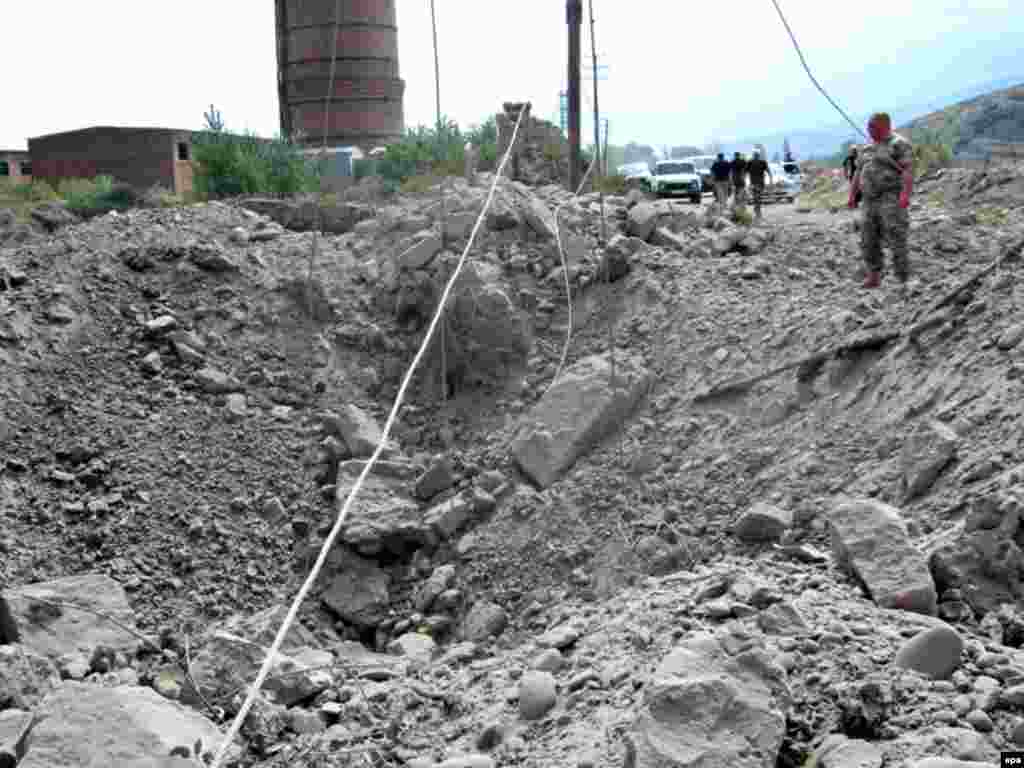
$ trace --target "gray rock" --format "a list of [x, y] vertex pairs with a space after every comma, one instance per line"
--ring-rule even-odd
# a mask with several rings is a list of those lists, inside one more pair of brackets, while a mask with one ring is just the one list
[[525, 720], [530, 721], [541, 719], [554, 707], [557, 700], [556, 686], [554, 677], [548, 672], [533, 670], [523, 674], [520, 680], [518, 688], [518, 704], [520, 717]]
[[646, 242], [650, 238], [656, 227], [659, 213], [656, 206], [648, 202], [643, 202], [634, 206], [629, 210], [626, 230], [628, 235], [638, 238]]
[[198, 267], [206, 271], [219, 273], [238, 270], [240, 266], [217, 244], [205, 244], [203, 245], [195, 245], [189, 248], [189, 259]]
[[209, 394], [225, 394], [239, 390], [242, 388], [240, 383], [233, 377], [219, 370], [209, 367], [205, 367], [195, 372], [196, 382], [203, 391]]
[[[421, 474], [422, 468], [413, 464], [402, 462], [378, 461], [362, 486], [358, 499], [342, 531], [342, 539], [363, 555], [374, 556], [386, 551], [397, 555], [437, 541], [437, 535], [431, 531], [418, 504], [409, 494], [408, 490], [414, 478]], [[338, 467], [336, 497], [339, 504], [344, 503], [365, 465], [363, 460], [342, 461]]]
[[450, 587], [454, 580], [456, 573], [455, 566], [450, 563], [437, 567], [428, 579], [421, 586], [417, 592], [414, 601], [415, 610], [421, 613], [426, 613], [438, 597]]
[[431, 262], [442, 249], [442, 241], [439, 235], [430, 231], [423, 231], [416, 236], [417, 241], [398, 255], [396, 261], [400, 268], [411, 270], [424, 268]]
[[488, 756], [479, 754], [473, 754], [469, 755], [457, 756], [446, 759], [433, 768], [494, 768], [495, 764], [493, 759]]
[[375, 419], [358, 406], [349, 404], [344, 406], [336, 413], [327, 414], [325, 418], [336, 433], [346, 444], [353, 457], [359, 458], [371, 456], [384, 435]]
[[445, 228], [446, 237], [451, 240], [461, 240], [466, 238], [470, 235], [478, 217], [478, 214], [470, 212], [448, 214], [444, 224]]
[[989, 715], [984, 711], [980, 709], [969, 711], [965, 718], [966, 722], [978, 731], [984, 733], [988, 733], [994, 731], [994, 725]]
[[774, 768], [786, 729], [786, 712], [790, 697], [783, 670], [772, 663], [762, 650], [754, 648], [732, 655], [715, 635], [699, 634], [687, 640], [664, 658], [645, 687], [643, 704], [634, 724], [635, 768], [660, 768], [664, 766], [695, 768]]
[[499, 635], [503, 632], [508, 623], [508, 615], [502, 607], [492, 602], [482, 600], [474, 603], [463, 620], [461, 630], [461, 634], [464, 640], [477, 643]]
[[906, 642], [896, 655], [893, 664], [897, 667], [913, 670], [935, 679], [948, 679], [959, 665], [964, 642], [959, 633], [947, 626], [939, 626], [921, 632]]
[[752, 542], [777, 541], [793, 525], [793, 516], [792, 512], [764, 502], [758, 502], [748, 510], [744, 512], [734, 526], [733, 531], [736, 536], [745, 541]]
[[534, 195], [528, 193], [523, 199], [521, 206], [522, 215], [529, 227], [543, 239], [554, 239], [553, 220], [553, 214], [546, 204]]
[[0, 645], [0, 711], [10, 708], [23, 709], [32, 709], [48, 694], [60, 685], [60, 675], [53, 661], [21, 646], [13, 645]]
[[650, 243], [656, 247], [667, 248], [683, 251], [689, 249], [691, 242], [685, 237], [672, 231], [665, 227], [657, 227], [654, 231], [650, 238]]
[[425, 522], [441, 539], [448, 540], [464, 527], [474, 513], [476, 508], [472, 498], [465, 495], [460, 495], [447, 500], [430, 508], [425, 515]]
[[437, 647], [435, 641], [429, 636], [415, 632], [410, 632], [402, 635], [388, 644], [388, 652], [394, 655], [404, 656], [416, 663], [422, 665], [429, 664], [435, 654]]
[[548, 487], [581, 456], [607, 435], [617, 430], [649, 388], [650, 376], [637, 359], [623, 355], [617, 359], [614, 393], [609, 387], [610, 363], [602, 356], [590, 356], [570, 367], [521, 422], [511, 449], [517, 465], [541, 487]]
[[[135, 620], [124, 589], [114, 579], [98, 574], [84, 574], [25, 586], [5, 591], [0, 596], [0, 643], [20, 643], [27, 649], [41, 656], [56, 660], [63, 656], [81, 653], [90, 658], [96, 647], [105, 646], [132, 656], [141, 643], [136, 636], [98, 615], [69, 607], [76, 604], [111, 616], [127, 627], [134, 628]], [[39, 602], [43, 599], [65, 603], [61, 605]]]
[[165, 335], [176, 329], [178, 322], [173, 316], [164, 314], [158, 317], [145, 323], [145, 330], [147, 334], [157, 337]]
[[769, 606], [759, 613], [757, 617], [758, 626], [767, 634], [786, 635], [802, 635], [810, 632], [810, 628], [799, 612], [791, 603], [781, 602]]
[[246, 396], [241, 393], [232, 393], [227, 396], [225, 405], [229, 420], [238, 421], [244, 418], [247, 414], [247, 403]]
[[[228, 697], [239, 690], [243, 690], [256, 676], [267, 654], [267, 647], [221, 630], [216, 630], [209, 635], [201, 651], [193, 657], [191, 671], [196, 683], [206, 696]], [[329, 687], [333, 681], [329, 669], [309, 669], [333, 662], [332, 654], [322, 651], [313, 652], [309, 664], [299, 657], [299, 652], [295, 656], [279, 654], [275, 659], [271, 674], [263, 687], [273, 695], [276, 702], [283, 706], [290, 706], [311, 698]], [[182, 689], [181, 702], [198, 707], [202, 701], [188, 682], [175, 671], [178, 682]]]
[[335, 567], [336, 572], [323, 594], [322, 600], [331, 610], [350, 623], [362, 626], [374, 626], [386, 617], [390, 596], [389, 591], [391, 579], [388, 573], [377, 566], [375, 562], [347, 553]]
[[568, 648], [577, 642], [581, 636], [581, 632], [579, 628], [572, 624], [566, 624], [552, 629], [540, 636], [537, 640], [537, 644], [543, 648], [553, 648], [561, 650]]
[[436, 456], [423, 474], [417, 479], [412, 492], [418, 499], [427, 501], [442, 492], [452, 487], [455, 481], [454, 472], [451, 460], [445, 456]]
[[936, 615], [937, 595], [929, 567], [921, 553], [911, 543], [905, 523], [898, 509], [871, 499], [859, 499], [836, 505], [828, 514], [833, 554], [838, 566], [856, 576], [865, 587], [872, 600], [882, 608], [895, 608], [930, 615]]
[[905, 499], [909, 500], [925, 494], [930, 488], [942, 471], [956, 455], [959, 438], [955, 431], [940, 422], [933, 421], [918, 428], [904, 444], [901, 455]]
[[216, 750], [223, 736], [215, 725], [196, 711], [162, 698], [152, 689], [124, 686], [111, 688], [69, 682], [44, 702], [40, 710], [41, 719], [31, 733], [28, 752], [18, 768], [93, 768], [100, 765], [130, 768], [175, 768], [195, 765], [191, 760], [165, 757], [173, 750], [185, 748], [191, 756], [193, 745], [200, 741], [204, 751]]
[[1005, 330], [1000, 336], [997, 341], [997, 347], [1003, 351], [1009, 351], [1017, 347], [1024, 338], [1024, 323], [1018, 323]]
[[[235, 615], [219, 626], [224, 631], [243, 638], [251, 642], [268, 647], [272, 644], [288, 610], [284, 604], [271, 607], [251, 615]], [[309, 648], [316, 648], [318, 644], [315, 635], [299, 622], [294, 622], [286, 637], [281, 650], [286, 654]]]
[[870, 742], [858, 739], [850, 739], [842, 736], [830, 735], [816, 752], [818, 763], [824, 768], [881, 768], [883, 761], [883, 752], [877, 745]]
[[146, 355], [141, 362], [140, 367], [145, 372], [154, 375], [158, 374], [163, 370], [163, 365], [160, 353], [155, 350]]

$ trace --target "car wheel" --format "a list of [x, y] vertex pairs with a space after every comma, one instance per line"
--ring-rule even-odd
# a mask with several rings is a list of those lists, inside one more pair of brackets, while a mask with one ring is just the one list
[[695, 204], [699, 205], [701, 203], [701, 199], [702, 199], [700, 195], [693, 195], [690, 197], [690, 201], [694, 204]]

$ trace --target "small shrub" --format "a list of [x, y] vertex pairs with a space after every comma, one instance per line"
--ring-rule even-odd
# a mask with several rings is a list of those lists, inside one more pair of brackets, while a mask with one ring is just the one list
[[938, 169], [948, 167], [952, 161], [953, 157], [952, 149], [948, 144], [927, 142], [914, 144], [913, 151], [914, 176], [920, 177]]
[[749, 209], [748, 210], [745, 206], [733, 209], [731, 217], [733, 222], [742, 226], [750, 226], [753, 222], [753, 216]]
[[100, 175], [92, 179], [79, 178], [63, 180], [58, 187], [58, 193], [69, 209], [86, 216], [97, 215], [113, 210], [124, 210], [135, 204], [138, 198], [132, 189], [125, 185], [116, 185], [113, 177]]
[[624, 176], [617, 174], [606, 176], [599, 176], [595, 181], [594, 188], [606, 194], [619, 195], [624, 195], [629, 190], [630, 185]]
[[[200, 199], [214, 199], [245, 194], [266, 194], [282, 196], [318, 191], [320, 184], [320, 171], [316, 157], [307, 157], [298, 145], [283, 139], [263, 140], [251, 133], [238, 134], [212, 128], [194, 133], [192, 137], [194, 174], [193, 183], [196, 196]], [[215, 124], [223, 126], [218, 112]]]
[[365, 157], [363, 158], [357, 158], [353, 160], [353, 176], [357, 181], [375, 175], [375, 165], [374, 158]]

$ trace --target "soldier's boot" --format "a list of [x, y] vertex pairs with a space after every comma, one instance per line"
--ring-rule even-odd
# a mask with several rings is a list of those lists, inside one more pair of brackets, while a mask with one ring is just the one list
[[863, 284], [863, 289], [875, 289], [880, 287], [881, 283], [881, 271], [869, 271], [866, 275]]

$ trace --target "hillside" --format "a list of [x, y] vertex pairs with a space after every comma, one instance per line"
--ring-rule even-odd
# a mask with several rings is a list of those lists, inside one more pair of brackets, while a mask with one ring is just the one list
[[932, 133], [941, 132], [951, 125], [955, 126], [956, 138], [953, 148], [958, 157], [983, 159], [991, 155], [1015, 155], [1024, 159], [1024, 84], [1020, 84], [957, 103], [951, 106], [928, 114], [911, 121], [901, 128], [906, 131]]
[[[953, 93], [946, 99], [889, 110], [896, 124], [903, 127], [941, 127], [945, 114], [952, 109], [970, 116], [964, 125], [965, 138], [956, 153], [976, 156], [991, 147], [991, 142], [1024, 141], [1024, 103], [1021, 99], [1021, 85], [1010, 85], [1022, 79], [992, 81]], [[794, 130], [747, 137], [736, 144], [764, 143], [768, 148], [770, 153], [781, 147], [784, 139], [788, 138], [797, 157], [806, 159], [830, 157], [836, 153], [844, 142], [857, 138], [851, 127], [842, 120], [829, 125], [815, 128], [795, 127]], [[869, 114], [851, 115], [858, 124], [866, 124]]]
[[[503, 182], [449, 303], [445, 348], [431, 347], [382, 462], [375, 468], [240, 737], [233, 766], [448, 768], [876, 767], [969, 768], [998, 765], [1000, 751], [1024, 747], [1024, 439], [1023, 175], [955, 169], [921, 182], [910, 212], [915, 282], [906, 295], [859, 290], [858, 213], [805, 214], [770, 205], [764, 225], [738, 228], [710, 207], [606, 196], [611, 242], [599, 248], [601, 201], [592, 193], [574, 201], [559, 187]], [[438, 190], [342, 202], [324, 209], [328, 231], [310, 259], [311, 202], [256, 199], [110, 214], [87, 221], [53, 215], [25, 227], [0, 214], [0, 584], [0, 760], [19, 767], [195, 768], [219, 739], [368, 454], [487, 194], [488, 173], [449, 181], [447, 249], [438, 235]], [[554, 238], [552, 212], [561, 206], [568, 275]], [[567, 368], [555, 378], [571, 321]], [[774, 375], [720, 388], [783, 365]]]

